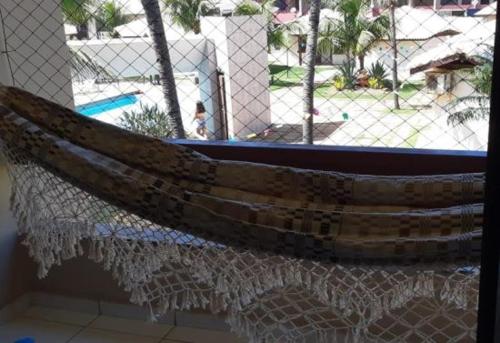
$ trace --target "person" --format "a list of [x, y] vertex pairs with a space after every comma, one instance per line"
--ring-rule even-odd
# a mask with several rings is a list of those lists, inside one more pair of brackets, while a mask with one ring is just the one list
[[206, 138], [206, 126], [205, 113], [206, 111], [204, 106], [202, 102], [197, 100], [196, 105], [196, 109], [193, 121], [196, 125], [196, 133], [200, 136], [204, 138]]

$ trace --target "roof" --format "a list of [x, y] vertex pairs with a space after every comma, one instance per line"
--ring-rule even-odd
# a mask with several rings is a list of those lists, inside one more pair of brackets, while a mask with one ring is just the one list
[[[462, 17], [454, 17], [450, 16], [444, 17], [438, 14], [434, 10], [428, 9], [423, 9], [406, 6], [396, 8], [395, 13], [397, 26], [396, 40], [426, 40], [438, 36], [449, 36], [457, 34], [473, 28], [478, 22], [478, 18]], [[302, 29], [292, 28], [292, 34], [306, 34], [309, 30], [309, 15], [305, 15], [294, 20]], [[343, 20], [340, 12], [329, 9], [322, 9], [320, 13], [320, 26], [326, 20]], [[371, 17], [372, 15], [369, 11], [366, 16]]]
[[452, 23], [452, 19], [446, 19], [438, 14], [433, 10], [424, 9], [407, 6], [402, 6], [395, 9], [396, 27], [397, 27], [396, 38], [398, 40], [426, 40], [436, 36], [445, 35], [453, 35], [461, 32]]
[[274, 14], [274, 17], [273, 22], [277, 24], [282, 24], [294, 21], [297, 17], [297, 13], [295, 12], [278, 12]]
[[122, 13], [126, 15], [141, 15], [145, 13], [142, 4], [140, 0], [115, 0], [117, 5], [119, 5], [122, 9]]
[[492, 20], [483, 24], [472, 30], [466, 32], [455, 36], [448, 39], [438, 46], [414, 57], [409, 63], [410, 75], [433, 68], [458, 69], [468, 66], [478, 64], [477, 56], [485, 56], [489, 54], [489, 50], [493, 45], [494, 41], [495, 25], [496, 21]]
[[474, 14], [474, 16], [491, 16], [496, 15], [497, 11], [496, 12], [497, 6], [497, 2], [495, 1]]
[[[309, 25], [309, 14], [297, 18], [297, 19], [291, 22], [297, 24], [290, 28], [291, 34], [301, 35], [308, 34], [310, 26]], [[320, 10], [320, 17], [319, 21], [320, 25], [327, 20], [342, 20], [341, 14], [337, 11], [325, 8]]]
[[[115, 27], [115, 31], [122, 37], [149, 37], [149, 30], [146, 18], [141, 18], [125, 24]], [[194, 33], [185, 33], [183, 29], [175, 24], [167, 23], [164, 18], [165, 35], [167, 39], [176, 39], [187, 38], [190, 36], [194, 36]]]

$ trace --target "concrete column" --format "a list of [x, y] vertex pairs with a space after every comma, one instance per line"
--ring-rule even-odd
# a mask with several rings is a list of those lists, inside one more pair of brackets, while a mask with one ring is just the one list
[[[12, 77], [9, 66], [9, 59], [8, 52], [7, 48], [5, 44], [5, 38], [3, 35], [3, 22], [2, 17], [3, 19], [3, 13], [1, 13], [0, 18], [0, 85], [12, 85]], [[0, 6], [0, 11], [2, 9]]]
[[246, 139], [249, 135], [262, 132], [271, 125], [268, 63], [266, 21], [261, 15], [255, 16], [213, 17], [202, 18], [201, 27], [202, 34], [215, 43], [218, 67], [224, 72], [226, 88], [227, 118], [229, 137], [241, 139]]
[[200, 94], [200, 99], [205, 106], [207, 118], [208, 139], [223, 139], [223, 127], [221, 127], [221, 118], [218, 89], [217, 61], [216, 56], [216, 49], [213, 41], [207, 39], [205, 42], [205, 48], [204, 55], [198, 67], [198, 71]]
[[[2, 11], [6, 42], [6, 48], [12, 68], [12, 84], [25, 89], [31, 92], [69, 107], [73, 107], [73, 97], [69, 55], [64, 32], [62, 13], [59, 5], [61, 0], [0, 0], [0, 7]], [[0, 61], [5, 64], [5, 55]]]

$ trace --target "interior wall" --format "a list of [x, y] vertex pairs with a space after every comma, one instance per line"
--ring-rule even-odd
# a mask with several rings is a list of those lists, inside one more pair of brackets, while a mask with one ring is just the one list
[[29, 259], [27, 248], [20, 244], [20, 239], [17, 235], [16, 228], [16, 223], [9, 209], [10, 184], [4, 163], [0, 159], [0, 308], [11, 302], [31, 289], [32, 281], [36, 274], [35, 264]]
[[60, 0], [0, 0], [0, 12], [2, 20], [0, 28], [4, 35], [0, 49], [2, 51], [0, 61], [4, 75], [6, 70], [11, 82], [0, 81], [25, 89], [31, 92], [69, 107], [73, 107], [73, 96], [71, 78], [69, 53], [64, 34], [62, 13], [60, 7]]

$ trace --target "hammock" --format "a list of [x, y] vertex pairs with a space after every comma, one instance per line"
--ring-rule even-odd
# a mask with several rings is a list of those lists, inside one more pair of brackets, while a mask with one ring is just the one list
[[39, 276], [44, 277], [53, 265], [85, 253], [81, 242], [90, 241], [88, 255], [105, 267], [131, 295], [131, 302], [149, 305], [154, 317], [175, 309], [206, 308], [215, 313], [224, 312], [232, 329], [252, 342], [303, 341], [311, 339], [316, 342], [349, 341], [407, 341], [472, 340], [475, 334], [475, 314], [477, 303], [484, 174], [468, 174], [397, 177], [345, 174], [212, 159], [184, 147], [135, 134], [92, 119], [16, 88], [0, 87], [0, 147], [6, 157], [12, 182], [12, 208], [31, 254], [39, 265]]

